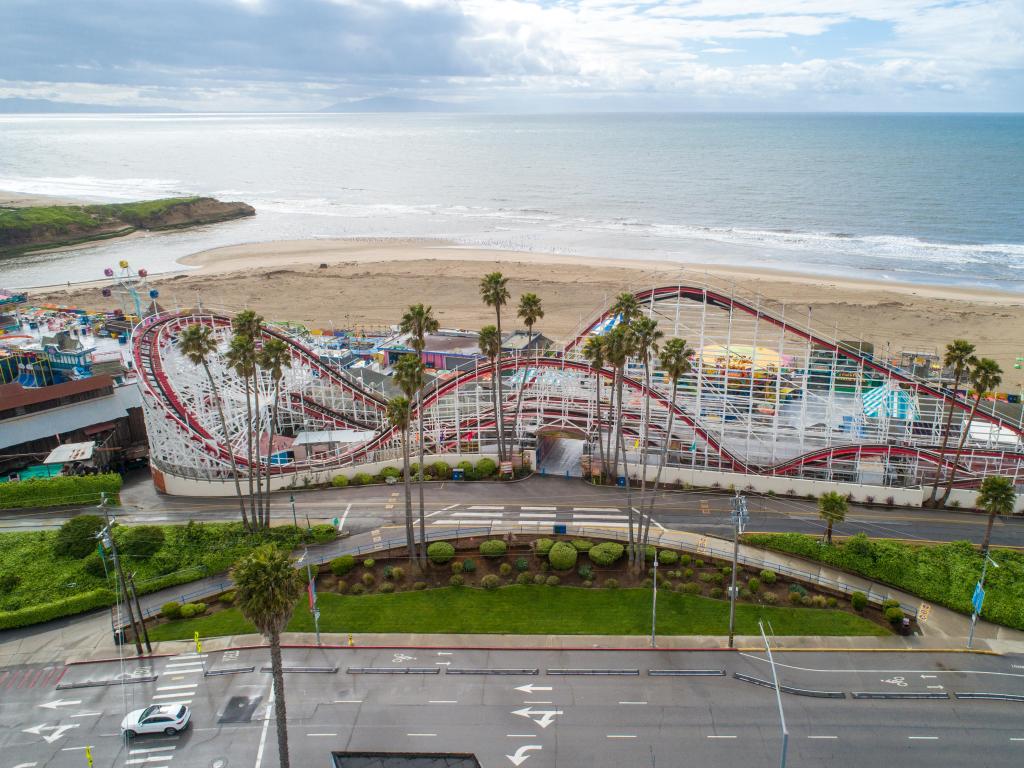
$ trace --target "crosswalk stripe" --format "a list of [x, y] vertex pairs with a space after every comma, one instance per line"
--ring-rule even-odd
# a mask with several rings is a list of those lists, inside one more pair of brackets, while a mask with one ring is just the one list
[[173, 751], [176, 750], [176, 746], [167, 746], [165, 747], [160, 747], [141, 749], [133, 749], [129, 751], [129, 755], [145, 754], [149, 753]]
[[166, 761], [173, 756], [167, 755], [149, 755], [141, 757], [128, 759], [125, 763], [127, 765], [135, 765], [158, 761]]
[[594, 519], [601, 519], [624, 520], [628, 516], [620, 512], [619, 514], [605, 514], [583, 513], [573, 513], [572, 517], [574, 520], [579, 518]]
[[195, 694], [195, 690], [191, 690], [186, 692], [182, 692], [161, 694], [155, 694], [151, 697], [154, 699], [177, 699], [183, 696], [187, 696]]
[[552, 512], [557, 510], [557, 507], [553, 506], [523, 506], [519, 508], [523, 511], [535, 511]]
[[451, 513], [453, 517], [488, 518], [499, 518], [503, 516], [504, 512], [481, 512], [459, 511]]
[[475, 505], [467, 508], [473, 510], [502, 510], [506, 507], [502, 506]]
[[602, 508], [580, 507], [573, 507], [573, 512], [617, 512], [621, 514], [621, 510], [617, 508]]
[[193, 689], [197, 687], [198, 683], [193, 683], [191, 684], [186, 684], [166, 686], [157, 687], [156, 690], [159, 691], [168, 691], [189, 689]]
[[520, 515], [521, 518], [537, 518], [552, 519], [556, 517], [557, 513], [541, 513], [525, 512], [521, 512]]

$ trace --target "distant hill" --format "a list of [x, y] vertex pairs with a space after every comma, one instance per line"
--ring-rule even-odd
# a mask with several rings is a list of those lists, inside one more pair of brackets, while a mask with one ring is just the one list
[[47, 114], [66, 113], [144, 113], [181, 112], [181, 110], [170, 108], [132, 107], [61, 102], [43, 99], [0, 98], [0, 113], [43, 113]]
[[466, 105], [456, 103], [388, 96], [382, 96], [357, 100], [350, 102], [342, 102], [323, 108], [319, 112], [334, 113], [412, 112], [436, 112], [440, 113], [449, 112], [461, 112], [472, 111]]

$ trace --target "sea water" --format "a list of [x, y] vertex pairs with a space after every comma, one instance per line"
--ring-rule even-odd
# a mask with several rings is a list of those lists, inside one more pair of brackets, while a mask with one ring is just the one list
[[0, 286], [21, 287], [100, 278], [103, 269], [123, 258], [154, 273], [179, 269], [176, 259], [199, 250], [238, 243], [305, 238], [398, 236], [444, 238], [466, 245], [582, 255], [775, 268], [885, 280], [1024, 289], [1024, 115], [721, 114], [525, 116], [389, 114], [307, 115], [192, 115], [0, 116], [0, 190], [71, 197], [101, 202], [196, 194], [249, 202], [259, 213], [252, 219], [122, 241], [71, 252], [8, 257], [0, 265]]

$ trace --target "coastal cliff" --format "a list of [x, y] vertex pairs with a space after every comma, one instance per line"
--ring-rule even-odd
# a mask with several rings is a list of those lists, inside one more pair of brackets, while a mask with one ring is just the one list
[[188, 227], [214, 223], [255, 215], [253, 207], [243, 202], [224, 202], [208, 197], [189, 197], [106, 205], [66, 205], [0, 208], [0, 256], [36, 250], [66, 246], [123, 236], [139, 230], [150, 231]]

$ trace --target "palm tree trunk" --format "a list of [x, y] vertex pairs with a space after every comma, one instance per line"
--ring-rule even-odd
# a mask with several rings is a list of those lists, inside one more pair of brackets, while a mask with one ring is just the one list
[[253, 434], [252, 407], [248, 376], [245, 380], [246, 417], [247, 447], [247, 474], [250, 514], [255, 528], [262, 527], [261, 519], [255, 507], [255, 501], [253, 485]]
[[595, 369], [596, 387], [596, 407], [597, 429], [597, 437], [599, 458], [601, 463], [601, 476], [605, 475], [607, 471], [603, 437], [602, 433], [603, 429], [601, 405], [601, 369]]
[[249, 519], [246, 512], [245, 504], [239, 479], [237, 465], [228, 432], [222, 404], [217, 388], [208, 365], [204, 359], [203, 366], [210, 382], [213, 396], [217, 406], [221, 429], [231, 462], [233, 479], [237, 498], [238, 498], [243, 525], [246, 530], [251, 530]]
[[270, 521], [270, 500], [271, 468], [269, 457], [273, 455], [273, 445], [274, 427], [277, 422], [280, 391], [280, 378], [275, 382], [274, 399], [271, 415], [269, 431], [268, 456], [268, 465], [266, 469], [266, 476], [265, 507], [264, 518], [267, 526], [269, 527]]
[[419, 558], [425, 563], [427, 546], [425, 528], [425, 507], [423, 482], [425, 469], [424, 464], [424, 433], [422, 407], [422, 387], [417, 394], [418, 434], [418, 460], [419, 468], [417, 482], [418, 486], [420, 542]]
[[832, 545], [833, 520], [829, 518], [827, 527], [826, 538], [828, 545]]
[[255, 489], [256, 495], [255, 502], [263, 528], [269, 528], [269, 522], [264, 516], [262, 498], [263, 494], [261, 482], [262, 468], [260, 444], [262, 433], [261, 416], [259, 398], [259, 382], [258, 367], [253, 367], [254, 421], [254, 426], [256, 430], [254, 455], [256, 476]]
[[674, 421], [674, 408], [677, 396], [678, 382], [674, 380], [671, 392], [669, 412], [666, 431], [663, 445], [648, 507], [645, 533], [644, 538], [645, 545], [647, 541], [658, 489], [663, 469], [666, 463]]
[[522, 380], [520, 383], [519, 392], [517, 398], [513, 427], [514, 433], [518, 434], [522, 430], [518, 429], [520, 428], [522, 401], [527, 381], [526, 382], [528, 368], [521, 368], [522, 372]]
[[619, 391], [619, 370], [616, 366], [613, 373], [612, 390], [612, 395], [610, 399], [610, 420], [612, 423], [612, 429], [609, 435], [609, 439], [614, 446], [611, 468], [613, 483], [618, 476], [619, 468], [619, 447], [618, 430], [620, 426], [620, 418], [621, 404], [617, 407], [617, 402], [616, 398]]
[[968, 436], [969, 430], [979, 406], [983, 393], [978, 392], [959, 441], [957, 450], [955, 454], [949, 478], [943, 495], [941, 499], [938, 503], [940, 507], [945, 505], [952, 490], [956, 475], [957, 469], [957, 464], [961, 455]]
[[[947, 417], [940, 450], [940, 462], [937, 467], [934, 483], [931, 492], [929, 500], [929, 504], [934, 504], [935, 502], [942, 475], [943, 465], [941, 458], [944, 454], [948, 444], [950, 429], [955, 407], [951, 404]], [[958, 370], [954, 380], [953, 391], [955, 397], [961, 380], [960, 371]]]
[[996, 513], [993, 511], [989, 513], [984, 537], [981, 546], [981, 552], [984, 558], [988, 554], [993, 526]]
[[287, 727], [287, 715], [286, 710], [280, 634], [276, 632], [270, 638], [271, 661], [274, 692], [274, 703], [280, 768], [290, 768]]
[[496, 379], [500, 378], [497, 373], [497, 363], [496, 359], [492, 359], [492, 384], [491, 391], [497, 441], [499, 469], [500, 469], [500, 464], [503, 460], [500, 425], [499, 414], [499, 407], [497, 389], [498, 384]]
[[[496, 326], [499, 344], [497, 360], [494, 369], [494, 374], [497, 391], [497, 395], [498, 405], [503, 408], [503, 397], [501, 376], [499, 364], [502, 356], [502, 346], [503, 342], [501, 329], [500, 310], [500, 306], [496, 304]], [[498, 426], [499, 464], [505, 460], [504, 421], [502, 409], [496, 408], [496, 422]]]
[[638, 504], [640, 511], [639, 525], [643, 530], [642, 535], [638, 535], [641, 547], [639, 552], [642, 565], [645, 558], [645, 549], [649, 527], [649, 522], [645, 526], [644, 517], [647, 484], [646, 479], [647, 462], [649, 453], [648, 443], [649, 439], [650, 397], [650, 389], [651, 381], [648, 356], [645, 352], [644, 358], [645, 376], [645, 386], [646, 390], [644, 401], [643, 430], [642, 434], [643, 444], [641, 450], [641, 483], [640, 500]]
[[405, 517], [407, 541], [407, 549], [410, 560], [415, 558], [415, 540], [412, 509], [412, 494], [410, 474], [410, 455], [408, 443], [410, 432], [408, 425], [403, 430], [402, 449], [404, 474], [405, 508]]
[[[625, 480], [628, 532], [629, 562], [635, 562], [636, 554], [636, 539], [634, 533], [634, 516], [632, 504], [631, 485], [628, 470], [628, 460], [623, 427], [623, 410], [622, 403], [623, 377], [621, 372], [618, 377], [617, 389], [618, 393], [617, 398], [619, 405], [616, 423], [616, 453], [620, 449]], [[618, 464], [616, 460], [616, 473], [618, 470]]]

